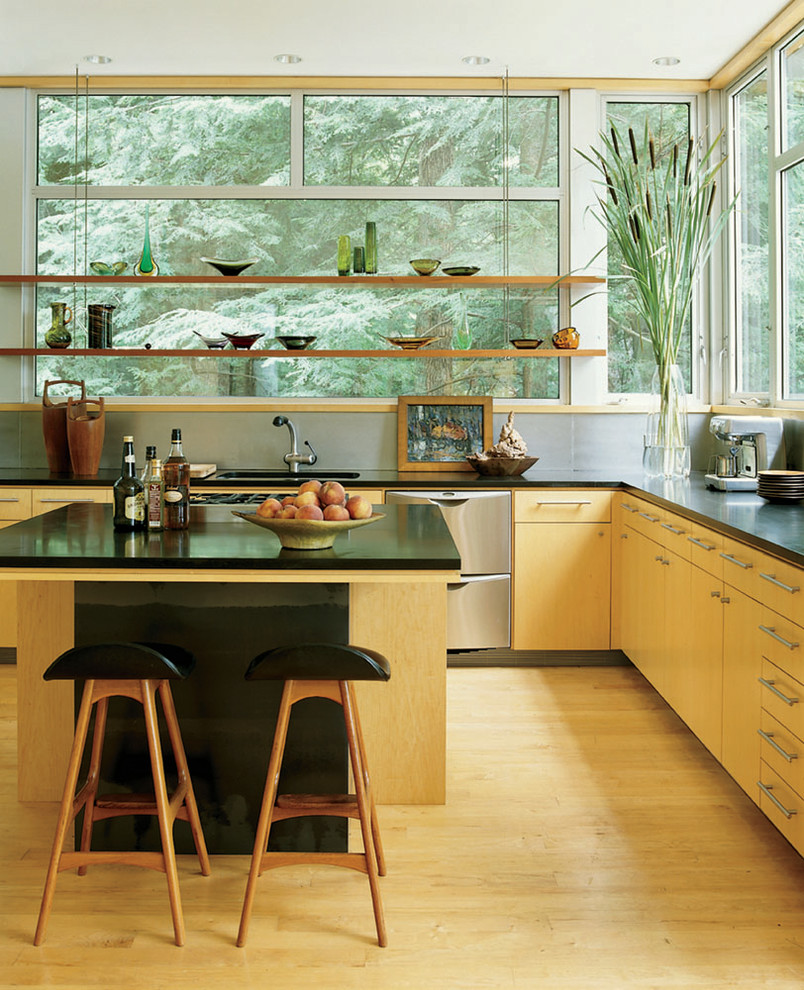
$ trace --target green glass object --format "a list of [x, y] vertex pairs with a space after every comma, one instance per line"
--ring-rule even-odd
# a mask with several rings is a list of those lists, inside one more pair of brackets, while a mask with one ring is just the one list
[[376, 274], [378, 271], [376, 222], [367, 222], [365, 230], [365, 272], [368, 274]]
[[45, 342], [47, 346], [56, 349], [65, 349], [72, 343], [72, 335], [67, 325], [72, 321], [73, 314], [71, 309], [65, 302], [55, 302], [50, 304], [52, 312], [51, 326], [45, 335]]
[[346, 276], [351, 273], [352, 257], [351, 240], [349, 236], [343, 235], [338, 238], [337, 264], [338, 276]]
[[149, 230], [149, 203], [146, 207], [145, 228], [144, 243], [142, 253], [139, 260], [134, 268], [135, 275], [142, 276], [156, 276], [159, 272], [159, 268], [152, 256], [151, 250]]
[[361, 274], [365, 272], [365, 263], [364, 248], [360, 246], [356, 246], [353, 250], [353, 270], [355, 274]]

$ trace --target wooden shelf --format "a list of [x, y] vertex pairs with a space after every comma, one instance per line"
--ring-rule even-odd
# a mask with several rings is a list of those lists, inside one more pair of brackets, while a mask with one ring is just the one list
[[263, 359], [270, 358], [334, 358], [357, 357], [384, 358], [446, 358], [451, 359], [504, 358], [551, 358], [594, 357], [605, 356], [606, 349], [511, 349], [488, 349], [454, 350], [421, 348], [417, 350], [388, 349], [366, 350], [319, 350], [195, 349], [120, 348], [98, 349], [72, 348], [22, 348], [0, 348], [0, 356], [57, 356], [132, 357], [193, 357]]
[[231, 288], [241, 285], [334, 285], [341, 287], [374, 286], [385, 287], [447, 288], [468, 286], [477, 288], [490, 287], [566, 286], [581, 284], [602, 284], [607, 280], [602, 276], [574, 275], [561, 278], [554, 276], [465, 276], [455, 277], [435, 275], [426, 277], [402, 275], [298, 276], [196, 276], [192, 275], [144, 277], [130, 275], [116, 276], [56, 275], [0, 275], [0, 284], [109, 285], [149, 285], [194, 284], [223, 286]]

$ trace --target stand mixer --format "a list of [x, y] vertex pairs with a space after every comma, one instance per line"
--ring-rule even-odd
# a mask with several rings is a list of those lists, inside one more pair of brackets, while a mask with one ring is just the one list
[[724, 491], [757, 491], [757, 472], [772, 469], [785, 469], [786, 463], [782, 418], [747, 416], [715, 416], [710, 420], [709, 431], [720, 441], [728, 445], [728, 453], [716, 454], [710, 459], [710, 471], [705, 476], [709, 487]]

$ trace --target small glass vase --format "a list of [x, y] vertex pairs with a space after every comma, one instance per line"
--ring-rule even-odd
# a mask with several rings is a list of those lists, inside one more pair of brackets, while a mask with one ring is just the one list
[[376, 223], [371, 221], [366, 223], [365, 234], [364, 259], [365, 271], [366, 274], [376, 274], [378, 271], [377, 238]]
[[677, 364], [658, 365], [654, 372], [651, 385], [651, 397], [644, 439], [643, 458], [643, 469], [646, 477], [663, 478], [688, 478], [690, 471], [690, 452], [687, 407], [687, 392], [682, 372]]
[[352, 259], [351, 238], [347, 235], [343, 235], [338, 238], [337, 247], [337, 270], [339, 276], [347, 276], [351, 274]]

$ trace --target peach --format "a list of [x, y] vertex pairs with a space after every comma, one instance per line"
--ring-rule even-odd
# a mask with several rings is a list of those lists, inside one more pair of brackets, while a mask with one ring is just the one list
[[319, 496], [322, 505], [337, 504], [345, 504], [346, 500], [346, 492], [342, 485], [336, 481], [327, 481], [322, 484]]
[[295, 497], [295, 505], [298, 507], [309, 505], [317, 507], [320, 505], [319, 497], [317, 493], [311, 490], [306, 490]]
[[295, 496], [291, 495], [286, 495], [281, 500], [281, 504], [284, 508], [289, 505], [295, 506]]
[[354, 495], [347, 500], [346, 504], [346, 508], [351, 518], [356, 519], [368, 518], [373, 514], [372, 505], [364, 496], [358, 495]]
[[295, 518], [301, 520], [317, 520], [319, 521], [324, 519], [324, 515], [321, 509], [318, 505], [309, 504], [305, 504], [300, 507], [297, 510]]
[[294, 504], [286, 504], [282, 509], [278, 517], [284, 519], [295, 518], [298, 510]]
[[282, 505], [280, 501], [274, 498], [268, 498], [257, 507], [256, 514], [262, 517], [269, 518], [275, 517], [282, 509]]
[[330, 504], [324, 508], [323, 514], [323, 518], [327, 520], [343, 521], [351, 518], [348, 511], [344, 505]]
[[299, 486], [298, 495], [308, 491], [318, 494], [323, 484], [319, 480], [313, 479], [308, 479]]

